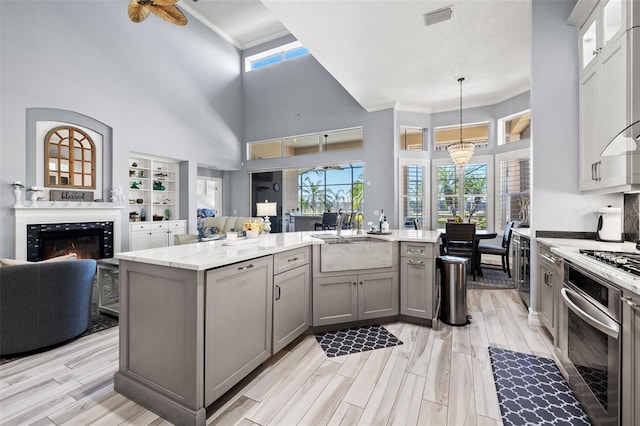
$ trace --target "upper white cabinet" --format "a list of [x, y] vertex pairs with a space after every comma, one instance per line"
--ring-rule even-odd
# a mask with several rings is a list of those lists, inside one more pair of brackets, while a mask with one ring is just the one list
[[603, 0], [596, 2], [589, 0], [581, 0], [577, 4], [568, 22], [579, 27], [580, 81], [580, 190], [588, 192], [620, 192], [629, 189], [628, 186], [635, 183], [633, 175], [633, 157], [624, 155], [607, 157], [602, 157], [601, 153], [613, 137], [629, 124], [633, 100], [632, 58], [634, 31], [628, 31], [631, 25], [630, 20], [635, 2], [619, 0]]

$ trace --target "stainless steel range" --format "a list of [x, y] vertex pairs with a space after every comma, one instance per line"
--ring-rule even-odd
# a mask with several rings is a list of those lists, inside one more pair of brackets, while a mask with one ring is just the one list
[[[561, 317], [565, 318], [560, 333], [561, 346], [565, 352], [564, 366], [569, 376], [569, 383], [595, 426], [618, 426], [620, 417], [620, 358], [622, 327], [621, 311], [622, 307], [621, 291], [613, 283], [598, 276], [586, 269], [565, 260], [564, 284], [560, 291], [563, 303]], [[640, 260], [632, 253], [619, 253], [584, 250], [580, 250], [581, 253], [617, 268], [621, 268], [640, 275], [640, 268], [636, 262]]]
[[592, 250], [580, 249], [580, 253], [609, 265], [623, 270], [632, 274], [640, 276], [640, 253], [624, 252], [608, 251]]

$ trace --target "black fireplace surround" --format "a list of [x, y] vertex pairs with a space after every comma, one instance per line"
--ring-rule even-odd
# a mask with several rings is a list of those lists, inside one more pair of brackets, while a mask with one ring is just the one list
[[33, 224], [27, 225], [27, 261], [39, 261], [73, 252], [77, 253], [79, 258], [87, 258], [100, 259], [113, 257], [113, 221], [100, 222], [65, 223], [57, 224]]

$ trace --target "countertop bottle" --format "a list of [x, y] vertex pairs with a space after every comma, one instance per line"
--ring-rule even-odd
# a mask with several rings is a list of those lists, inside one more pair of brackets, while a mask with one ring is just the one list
[[386, 216], [384, 216], [381, 228], [381, 232], [389, 232], [389, 225], [387, 221]]
[[381, 209], [381, 214], [380, 214], [378, 230], [379, 232], [383, 232], [382, 227], [383, 227], [383, 223], [385, 219], [384, 212], [383, 214], [383, 209]]
[[146, 213], [144, 208], [142, 208], [140, 213], [140, 217], [141, 221], [146, 221]]

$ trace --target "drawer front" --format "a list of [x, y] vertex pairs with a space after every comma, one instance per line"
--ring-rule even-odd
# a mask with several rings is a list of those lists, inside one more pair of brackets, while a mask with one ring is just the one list
[[132, 232], [139, 231], [150, 230], [152, 229], [152, 225], [150, 223], [146, 223], [144, 224], [130, 224], [130, 229]]
[[299, 266], [309, 263], [310, 255], [310, 248], [308, 247], [291, 250], [274, 255], [274, 275], [287, 271]]
[[430, 258], [434, 257], [433, 248], [433, 244], [429, 243], [421, 243], [401, 242], [401, 256], [421, 257]]
[[165, 223], [153, 223], [152, 227], [156, 230], [159, 229], [168, 229], [169, 225]]
[[184, 226], [184, 223], [182, 222], [173, 222], [169, 224], [168, 223], [168, 227], [172, 229], [180, 228]]

